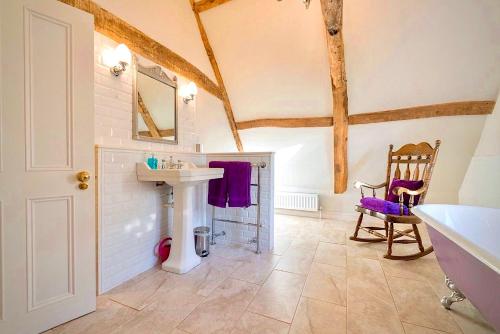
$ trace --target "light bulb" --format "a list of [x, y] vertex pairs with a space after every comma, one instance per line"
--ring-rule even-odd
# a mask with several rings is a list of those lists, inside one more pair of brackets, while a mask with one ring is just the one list
[[119, 44], [115, 49], [114, 51], [117, 62], [122, 62], [128, 64], [132, 63], [131, 62], [131, 53], [127, 46], [124, 44]]
[[108, 67], [112, 67], [117, 65], [118, 62], [114, 51], [113, 49], [105, 49], [102, 51], [101, 60], [102, 64]]
[[179, 90], [179, 94], [183, 99], [184, 102], [187, 103], [190, 101], [194, 100], [194, 96], [197, 95], [198, 90], [196, 84], [192, 82], [190, 82], [186, 85], [181, 86]]
[[179, 88], [179, 95], [184, 98], [185, 97], [189, 96], [188, 92], [187, 91], [187, 85], [184, 85]]
[[197, 91], [198, 92], [196, 84], [194, 82], [190, 82], [187, 86], [187, 91], [189, 95], [193, 96], [197, 95]]

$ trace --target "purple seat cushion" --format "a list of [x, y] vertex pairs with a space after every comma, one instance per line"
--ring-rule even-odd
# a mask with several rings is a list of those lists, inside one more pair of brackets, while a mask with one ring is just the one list
[[[389, 201], [373, 197], [363, 197], [360, 201], [362, 207], [371, 210], [385, 214], [400, 215], [400, 211], [399, 204]], [[404, 205], [404, 215], [408, 215], [408, 208]]]
[[[398, 203], [399, 199], [397, 195], [393, 194], [393, 189], [397, 187], [402, 187], [406, 188], [410, 190], [417, 190], [421, 188], [424, 184], [423, 180], [416, 180], [418, 181], [409, 180], [393, 179], [390, 187], [388, 193], [387, 200], [391, 202]], [[403, 201], [405, 206], [409, 206], [410, 195], [404, 193], [403, 197]], [[416, 195], [414, 199], [413, 205], [415, 206], [419, 203], [420, 195]]]

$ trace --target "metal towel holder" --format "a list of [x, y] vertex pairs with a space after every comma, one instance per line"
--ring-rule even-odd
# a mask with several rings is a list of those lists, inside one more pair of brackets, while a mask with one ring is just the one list
[[251, 206], [256, 206], [256, 223], [248, 223], [232, 220], [216, 218], [215, 215], [215, 206], [212, 206], [212, 227], [211, 240], [210, 244], [212, 245], [216, 244], [215, 238], [226, 234], [223, 230], [219, 233], [215, 233], [214, 226], [215, 228], [215, 221], [251, 226], [256, 226], [256, 238], [250, 242], [256, 242], [256, 253], [259, 254], [261, 253], [260, 246], [260, 229], [262, 226], [260, 222], [260, 218], [261, 188], [261, 179], [260, 170], [267, 167], [266, 162], [260, 162], [258, 163], [251, 163], [252, 167], [257, 167], [257, 183], [252, 183], [251, 186], [253, 187], [257, 187], [257, 203], [252, 203]]

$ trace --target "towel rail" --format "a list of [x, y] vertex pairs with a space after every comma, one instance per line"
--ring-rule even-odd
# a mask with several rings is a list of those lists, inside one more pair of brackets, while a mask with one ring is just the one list
[[218, 218], [215, 217], [215, 206], [212, 206], [212, 220], [211, 245], [216, 244], [215, 239], [217, 237], [225, 234], [225, 232], [215, 233], [215, 229], [214, 229], [216, 221], [236, 224], [250, 226], [254, 226], [256, 229], [256, 236], [255, 240], [256, 244], [256, 253], [259, 254], [261, 253], [260, 246], [260, 228], [263, 226], [260, 222], [260, 218], [261, 188], [261, 169], [266, 168], [267, 166], [266, 162], [261, 161], [261, 162], [251, 164], [252, 166], [257, 168], [257, 183], [251, 183], [250, 186], [257, 187], [257, 203], [252, 203], [251, 206], [256, 206], [256, 223], [247, 223], [233, 220]]

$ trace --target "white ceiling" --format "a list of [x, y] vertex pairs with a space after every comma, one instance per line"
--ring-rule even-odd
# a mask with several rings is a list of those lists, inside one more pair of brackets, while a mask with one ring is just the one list
[[[500, 44], [497, 39], [500, 34], [500, 0], [350, 0], [344, 2], [344, 38], [350, 114], [438, 103], [467, 100], [495, 99], [500, 85]], [[200, 14], [220, 68], [237, 121], [264, 118], [327, 116], [332, 114], [332, 97], [324, 26], [319, 0], [313, 0], [307, 11], [300, 0], [233, 0]], [[215, 81], [214, 75], [204, 49], [194, 17], [188, 0], [95, 0], [101, 5], [184, 57]]]
[[219, 65], [237, 121], [247, 120], [256, 118], [283, 117], [319, 116], [332, 115], [332, 97], [324, 25], [319, 0], [313, 1], [307, 11], [299, 0], [290, 0], [279, 2], [275, 0], [234, 0], [200, 14]]

